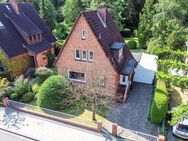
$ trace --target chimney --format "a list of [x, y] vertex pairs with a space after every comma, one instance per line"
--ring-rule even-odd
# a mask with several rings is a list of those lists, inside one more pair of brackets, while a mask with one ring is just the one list
[[15, 13], [18, 14], [19, 12], [19, 6], [18, 8], [17, 0], [9, 0], [9, 2], [11, 5]]
[[106, 24], [107, 20], [107, 8], [98, 8], [97, 10], [99, 13], [104, 23]]

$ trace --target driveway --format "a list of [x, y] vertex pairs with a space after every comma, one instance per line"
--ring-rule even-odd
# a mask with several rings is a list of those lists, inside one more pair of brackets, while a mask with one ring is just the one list
[[[31, 115], [16, 111], [9, 108], [4, 108], [0, 107], [0, 128], [6, 130], [35, 139], [35, 140], [46, 141], [63, 141], [61, 140], [68, 141], [120, 141], [124, 139], [119, 139], [111, 136], [111, 135], [103, 133], [98, 134], [100, 133], [93, 132], [79, 128], [71, 126], [58, 122], [57, 122], [43, 118]], [[4, 135], [0, 140], [7, 141], [9, 141], [6, 135], [2, 134]], [[19, 140], [17, 141], [23, 141], [21, 140], [17, 139]]]
[[110, 121], [114, 122], [123, 127], [129, 129], [134, 130], [148, 134], [158, 136], [158, 127], [155, 125], [151, 124], [148, 120], [148, 115], [150, 103], [151, 101], [152, 85], [138, 83], [134, 83], [133, 85], [133, 89], [129, 91], [129, 97], [127, 103], [113, 103], [110, 112], [107, 116]]

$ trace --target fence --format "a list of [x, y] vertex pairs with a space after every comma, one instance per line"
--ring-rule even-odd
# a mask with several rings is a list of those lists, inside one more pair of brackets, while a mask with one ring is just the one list
[[[61, 112], [56, 111], [48, 109], [35, 106], [24, 103], [14, 101], [10, 100], [8, 100], [9, 106], [17, 107], [17, 108], [21, 109], [25, 109], [29, 110], [46, 114], [51, 115], [62, 118], [67, 120], [76, 122], [80, 124], [81, 122], [81, 124], [89, 126], [98, 128], [97, 122], [76, 116], [68, 114]], [[119, 126], [117, 126], [115, 131], [117, 135], [118, 136], [127, 140], [128, 141], [157, 141], [160, 139], [156, 136], [155, 136], [147, 134], [132, 130], [123, 128]], [[102, 124], [102, 131], [109, 134], [113, 134], [113, 123], [112, 123], [108, 121], [103, 121]]]
[[97, 127], [97, 123], [94, 121], [87, 119], [76, 116], [69, 114], [64, 113], [62, 112], [56, 111], [49, 109], [43, 108], [36, 106], [35, 106], [28, 104], [14, 101], [10, 100], [8, 100], [9, 106], [18, 107], [16, 108], [22, 109], [26, 109], [28, 110], [37, 112], [45, 114], [50, 115], [57, 117], [59, 117], [67, 120], [68, 121], [73, 121], [73, 122], [89, 126], [93, 127]]
[[[128, 141], [157, 141], [160, 139], [156, 136], [155, 136], [147, 134], [132, 130], [123, 128], [119, 126], [117, 126], [117, 136], [118, 136], [127, 140]], [[103, 122], [103, 131], [108, 133], [112, 133], [113, 132], [112, 129], [113, 124], [109, 122], [105, 122], [107, 121]]]

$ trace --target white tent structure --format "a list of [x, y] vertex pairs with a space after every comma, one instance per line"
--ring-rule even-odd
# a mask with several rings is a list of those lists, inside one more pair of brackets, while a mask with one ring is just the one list
[[142, 55], [140, 61], [135, 69], [135, 77], [134, 75], [133, 81], [142, 83], [151, 84], [152, 84], [154, 79], [155, 73], [156, 73], [158, 68], [157, 61], [158, 57], [157, 56], [144, 53], [142, 53]]

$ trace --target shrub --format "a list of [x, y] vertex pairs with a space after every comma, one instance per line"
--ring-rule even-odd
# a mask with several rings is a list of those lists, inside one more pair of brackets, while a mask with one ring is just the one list
[[16, 79], [15, 84], [15, 94], [16, 92], [19, 96], [20, 97], [24, 96], [22, 95], [28, 92], [29, 90], [30, 92], [30, 85], [28, 79], [24, 79], [23, 75], [22, 77], [21, 75], [20, 77]]
[[19, 95], [16, 93], [12, 93], [10, 96], [11, 101], [12, 100], [14, 100], [18, 101], [19, 99]]
[[6, 94], [9, 89], [10, 89], [10, 85], [9, 81], [5, 78], [1, 78], [0, 76], [0, 97], [1, 97]]
[[53, 54], [49, 51], [46, 56], [47, 56], [48, 60], [48, 64], [47, 67], [53, 67], [53, 64], [55, 60], [55, 55]]
[[133, 36], [136, 37], [137, 37], [138, 33], [138, 30], [135, 29], [133, 32]]
[[50, 76], [42, 85], [39, 91], [39, 92], [38, 96], [37, 101], [38, 106], [46, 108], [48, 108], [56, 110], [61, 108], [65, 108], [66, 106], [66, 105], [65, 101], [70, 98], [70, 97], [72, 94], [72, 89], [68, 80], [61, 76], [55, 75], [54, 76]]
[[34, 84], [33, 86], [32, 84], [32, 89], [33, 93], [37, 94], [38, 93], [40, 88], [39, 84]]
[[122, 30], [121, 33], [123, 37], [130, 37], [132, 33], [131, 29], [127, 28], [126, 28]]
[[35, 95], [35, 94], [31, 92], [28, 92], [21, 97], [21, 101], [26, 102], [24, 103], [31, 102], [32, 101]]
[[166, 86], [164, 82], [158, 80], [156, 86], [154, 96], [151, 107], [150, 114], [150, 118], [151, 122], [157, 124], [161, 124], [165, 117], [168, 109], [168, 94]]
[[137, 47], [137, 42], [133, 40], [130, 40], [130, 42], [129, 40], [127, 44], [129, 49], [136, 49]]
[[39, 77], [41, 85], [49, 76], [50, 76], [54, 73], [53, 72], [52, 70], [45, 67], [40, 67], [42, 68], [38, 68], [36, 71], [36, 75]]

